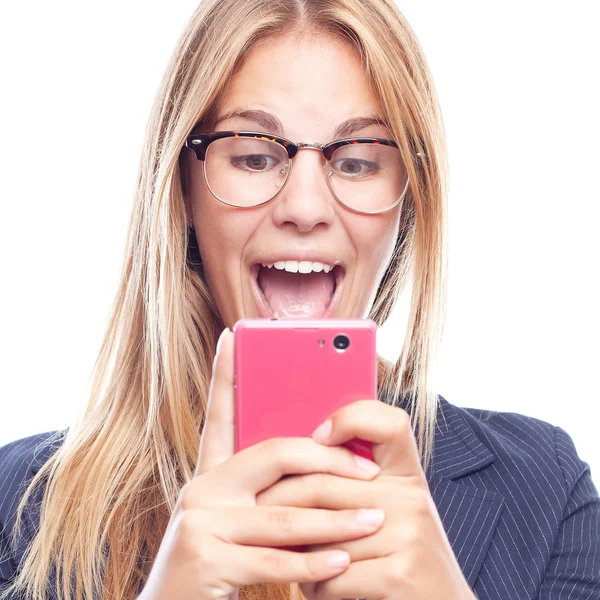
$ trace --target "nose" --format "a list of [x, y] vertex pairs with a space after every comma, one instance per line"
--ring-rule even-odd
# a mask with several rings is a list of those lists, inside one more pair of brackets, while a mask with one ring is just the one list
[[325, 160], [321, 151], [308, 147], [298, 151], [290, 166], [290, 172], [284, 187], [273, 203], [273, 217], [275, 224], [281, 227], [295, 227], [299, 232], [307, 233], [316, 228], [325, 227], [331, 224], [334, 216], [334, 199], [326, 183], [324, 172]]

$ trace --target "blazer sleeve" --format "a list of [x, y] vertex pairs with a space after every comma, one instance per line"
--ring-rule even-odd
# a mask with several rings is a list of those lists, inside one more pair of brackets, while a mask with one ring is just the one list
[[4, 527], [0, 522], [0, 593], [5, 591], [15, 574], [15, 564], [11, 554], [7, 536]]
[[555, 428], [555, 443], [558, 460], [566, 482], [568, 498], [555, 541], [553, 551], [539, 593], [538, 600], [593, 600], [600, 599], [600, 497], [592, 480], [589, 466], [579, 458], [571, 438], [563, 429]]

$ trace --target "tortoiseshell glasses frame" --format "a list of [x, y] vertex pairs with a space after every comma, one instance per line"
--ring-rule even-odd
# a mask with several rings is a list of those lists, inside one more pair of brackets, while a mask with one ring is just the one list
[[[280, 193], [288, 179], [292, 164], [292, 160], [301, 149], [309, 149], [321, 152], [327, 162], [331, 160], [335, 151], [345, 146], [368, 144], [394, 148], [399, 151], [397, 143], [393, 140], [368, 137], [361, 137], [336, 140], [324, 145], [312, 142], [303, 142], [295, 143], [285, 138], [267, 133], [250, 131], [221, 131], [217, 132], [190, 134], [186, 139], [185, 146], [193, 151], [197, 159], [203, 161], [203, 171], [204, 179], [211, 194], [217, 199], [225, 204], [241, 208], [252, 208], [265, 204], [274, 198]], [[215, 193], [207, 179], [206, 162], [208, 148], [213, 142], [226, 138], [247, 138], [273, 142], [281, 146], [286, 152], [290, 163], [286, 167], [285, 178], [278, 191], [266, 200], [250, 205], [234, 204], [225, 200]], [[350, 206], [338, 197], [330, 181], [333, 171], [325, 169], [325, 173], [328, 186], [335, 199], [347, 209], [360, 214], [380, 214], [390, 211], [402, 201], [408, 188], [408, 177], [402, 192], [394, 202], [382, 209], [373, 211], [358, 210], [354, 207]], [[282, 169], [281, 175], [285, 175]]]

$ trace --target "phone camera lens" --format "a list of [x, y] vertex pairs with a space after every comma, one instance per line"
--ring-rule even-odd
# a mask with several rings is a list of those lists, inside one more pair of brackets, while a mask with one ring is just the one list
[[345, 335], [341, 334], [335, 337], [333, 341], [333, 344], [336, 349], [340, 351], [344, 351], [345, 350], [349, 347], [350, 343], [350, 342], [349, 338]]

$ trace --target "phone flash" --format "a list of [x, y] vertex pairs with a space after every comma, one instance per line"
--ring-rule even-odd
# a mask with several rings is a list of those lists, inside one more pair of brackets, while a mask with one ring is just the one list
[[320, 347], [323, 347], [324, 345], [324, 340], [322, 339], [320, 339], [319, 342], [318, 341]]

